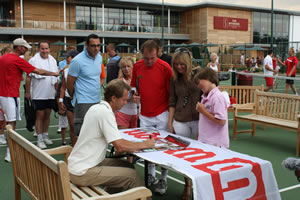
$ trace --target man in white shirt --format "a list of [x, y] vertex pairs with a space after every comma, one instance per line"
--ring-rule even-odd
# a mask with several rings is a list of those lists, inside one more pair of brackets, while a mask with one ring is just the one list
[[[33, 101], [33, 106], [36, 113], [35, 130], [38, 136], [37, 145], [39, 148], [44, 149], [49, 145], [54, 143], [49, 139], [48, 135], [48, 131], [50, 120], [51, 109], [55, 107], [55, 98], [57, 79], [56, 77], [43, 76], [32, 73], [26, 78], [26, 98], [31, 98]], [[38, 68], [54, 72], [58, 71], [57, 63], [55, 59], [50, 55], [50, 49], [48, 41], [40, 41], [38, 45], [39, 51], [34, 57], [29, 60], [29, 63]]]
[[271, 76], [276, 72], [273, 68], [272, 58], [273, 54], [273, 50], [269, 50], [268, 53], [269, 54], [265, 57], [263, 65], [264, 71], [264, 75], [269, 76], [267, 77], [265, 77], [266, 82], [266, 86], [264, 90], [266, 92], [273, 88], [273, 77], [269, 77]]
[[142, 186], [143, 182], [135, 170], [132, 164], [125, 160], [113, 158], [105, 158], [107, 148], [109, 143], [112, 143], [117, 152], [133, 152], [147, 148], [153, 148], [155, 143], [155, 139], [150, 139], [139, 143], [135, 143], [122, 139], [122, 138], [118, 129], [114, 113], [114, 111], [119, 110], [127, 103], [128, 97], [128, 92], [130, 88], [122, 79], [115, 79], [110, 82], [105, 89], [104, 100], [97, 104], [92, 106], [87, 112], [77, 141], [68, 159], [68, 167], [72, 183], [82, 186], [101, 185], [114, 189], [119, 188], [126, 190], [135, 187]]

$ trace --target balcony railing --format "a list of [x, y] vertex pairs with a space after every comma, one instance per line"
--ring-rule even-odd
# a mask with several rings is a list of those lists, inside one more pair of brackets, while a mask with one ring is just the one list
[[[135, 25], [128, 25], [106, 24], [90, 24], [83, 22], [79, 22], [73, 23], [68, 22], [70, 23], [66, 23], [66, 30], [86, 30], [105, 31], [128, 32], [132, 32], [155, 33], [159, 33], [163, 32], [161, 27], [149, 26], [140, 25], [139, 28]], [[48, 21], [26, 20], [24, 22], [24, 28], [33, 29], [59, 30], [64, 30], [64, 23], [62, 22]], [[20, 21], [4, 19], [0, 19], [0, 27], [12, 27], [19, 28], [22, 26], [21, 25]], [[187, 30], [180, 28], [169, 27], [165, 27], [164, 30], [165, 33], [178, 34], [187, 34], [188, 32]]]

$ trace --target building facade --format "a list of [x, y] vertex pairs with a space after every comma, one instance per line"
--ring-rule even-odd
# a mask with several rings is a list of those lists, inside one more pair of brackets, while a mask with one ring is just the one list
[[[249, 8], [232, 5], [228, 5], [201, 3], [191, 6], [181, 6], [169, 4], [164, 5], [164, 14], [162, 17], [162, 5], [139, 2], [135, 1], [83, 0], [2, 0], [0, 3], [0, 41], [11, 41], [17, 37], [23, 37], [27, 40], [33, 43], [46, 39], [51, 43], [58, 41], [74, 45], [81, 43], [87, 35], [94, 33], [98, 34], [102, 39], [102, 43], [106, 44], [112, 42], [117, 44], [124, 42], [133, 46], [132, 50], [138, 50], [143, 42], [150, 38], [164, 38], [165, 45], [196, 42], [201, 43], [211, 43], [230, 46], [255, 43], [264, 46], [269, 46], [271, 39], [271, 11], [265, 9]], [[275, 44], [285, 44], [300, 41], [300, 28], [296, 25], [300, 23], [300, 13], [295, 12], [274, 10], [274, 29], [273, 40]]]

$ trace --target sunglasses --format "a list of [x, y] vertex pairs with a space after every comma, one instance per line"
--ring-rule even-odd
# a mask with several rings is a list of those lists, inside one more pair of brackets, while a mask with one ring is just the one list
[[175, 49], [175, 53], [176, 53], [180, 52], [185, 53], [189, 55], [191, 58], [190, 51], [188, 49], [184, 48], [180, 47], [182, 48], [179, 48]]

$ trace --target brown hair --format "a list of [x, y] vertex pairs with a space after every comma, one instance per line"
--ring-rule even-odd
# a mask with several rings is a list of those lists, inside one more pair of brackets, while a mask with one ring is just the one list
[[215, 84], [217, 87], [219, 83], [218, 76], [217, 72], [216, 72], [210, 68], [206, 67], [203, 68], [201, 68], [199, 72], [195, 75], [194, 80], [197, 85], [198, 85], [200, 79], [201, 80], [206, 80], [210, 81], [210, 82]]
[[119, 98], [123, 97], [124, 91], [125, 90], [131, 91], [130, 90], [130, 86], [122, 80], [120, 79], [115, 79], [111, 81], [110, 81], [106, 87], [104, 93], [104, 97], [105, 101], [109, 102], [111, 101], [113, 96], [117, 97], [115, 98]]
[[115, 52], [115, 44], [113, 43], [109, 43], [106, 48], [107, 49], [114, 50]]
[[148, 41], [144, 42], [141, 48], [141, 52], [144, 53], [144, 50], [147, 49], [148, 51], [152, 51], [152, 50], [156, 49], [157, 53], [159, 51], [159, 47], [155, 41], [153, 40], [146, 40]]

